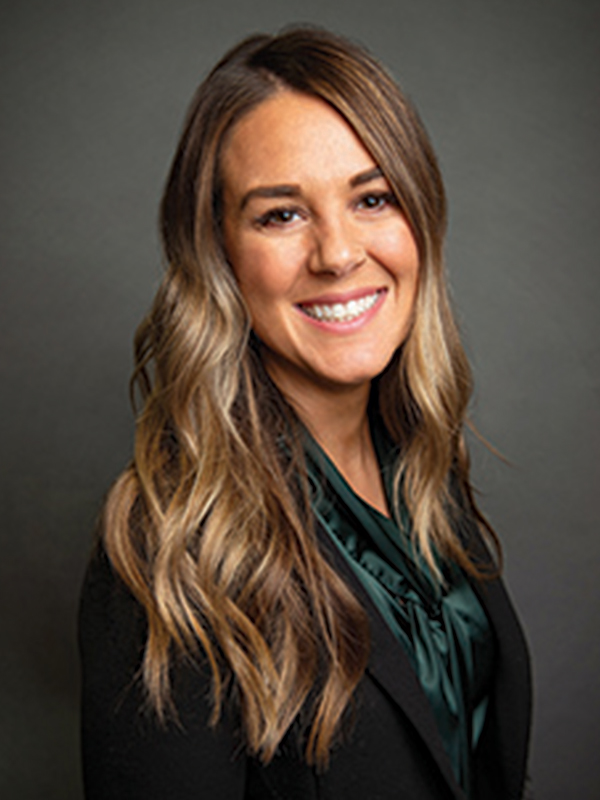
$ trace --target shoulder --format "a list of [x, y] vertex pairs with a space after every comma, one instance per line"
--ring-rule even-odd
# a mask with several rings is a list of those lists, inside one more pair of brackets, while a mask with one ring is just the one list
[[93, 553], [87, 568], [80, 597], [79, 620], [79, 641], [81, 654], [86, 666], [86, 659], [91, 659], [109, 649], [111, 656], [119, 655], [121, 660], [125, 659], [132, 665], [141, 661], [146, 633], [145, 617], [142, 609], [113, 569], [104, 548], [98, 543]]
[[82, 588], [79, 621], [79, 640], [82, 670], [82, 748], [84, 781], [87, 800], [111, 799], [116, 800], [149, 800], [173, 796], [180, 800], [200, 796], [242, 798], [246, 765], [232, 716], [226, 713], [217, 728], [209, 726], [211, 681], [209, 670], [201, 664], [178, 664], [173, 671], [173, 699], [179, 715], [161, 723], [146, 699], [141, 673], [146, 637], [146, 624], [144, 611], [115, 572], [104, 550], [100, 546], [90, 561]]

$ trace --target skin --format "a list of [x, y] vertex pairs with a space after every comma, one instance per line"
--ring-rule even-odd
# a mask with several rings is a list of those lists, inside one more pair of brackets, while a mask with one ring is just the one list
[[[371, 380], [382, 372], [410, 330], [419, 273], [419, 259], [414, 237], [376, 163], [346, 121], [323, 100], [285, 89], [265, 101], [236, 124], [222, 154], [224, 240], [227, 255], [250, 313], [253, 329], [263, 344], [263, 360], [270, 375], [355, 491], [384, 514], [388, 511], [368, 425], [367, 408]], [[357, 307], [346, 304], [367, 297], [374, 306], [346, 321], [314, 320], [315, 313], [328, 307], [356, 313]]]

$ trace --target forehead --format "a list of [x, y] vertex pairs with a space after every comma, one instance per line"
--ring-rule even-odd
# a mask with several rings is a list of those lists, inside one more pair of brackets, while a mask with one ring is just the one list
[[224, 146], [221, 158], [222, 175], [227, 188], [247, 188], [249, 184], [302, 182], [313, 179], [345, 180], [357, 173], [375, 166], [375, 162], [352, 128], [338, 112], [321, 99], [294, 91], [283, 90], [264, 101], [236, 123]]

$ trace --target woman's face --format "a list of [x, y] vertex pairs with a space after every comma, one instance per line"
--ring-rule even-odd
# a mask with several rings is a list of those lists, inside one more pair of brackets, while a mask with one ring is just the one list
[[418, 280], [418, 254], [414, 238], [391, 193], [390, 187], [358, 137], [338, 113], [318, 98], [287, 90], [270, 97], [241, 120], [233, 130], [222, 155], [225, 250], [252, 318], [253, 330], [265, 346], [263, 356], [271, 377], [292, 399], [302, 387], [341, 388], [365, 385], [382, 372], [409, 331]]

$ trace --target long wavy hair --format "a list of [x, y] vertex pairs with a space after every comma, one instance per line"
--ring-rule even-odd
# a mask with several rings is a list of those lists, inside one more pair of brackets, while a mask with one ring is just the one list
[[414, 543], [441, 581], [440, 560], [448, 559], [479, 575], [460, 537], [459, 513], [469, 513], [494, 537], [472, 499], [464, 428], [472, 378], [447, 298], [442, 252], [446, 221], [445, 194], [436, 158], [420, 120], [387, 72], [362, 47], [317, 28], [295, 28], [274, 36], [256, 34], [231, 50], [201, 84], [190, 107], [163, 196], [160, 218], [167, 270], [151, 310], [136, 333], [133, 393], [139, 408], [133, 461], [113, 486], [104, 511], [104, 544], [115, 568], [146, 611], [148, 629], [142, 675], [151, 702], [161, 719], [170, 709], [170, 669], [178, 655], [206, 659], [212, 670], [213, 725], [217, 723], [227, 697], [236, 701], [248, 750], [268, 763], [293, 722], [302, 719], [306, 760], [323, 768], [368, 658], [368, 626], [365, 612], [319, 548], [312, 523], [298, 417], [265, 374], [246, 309], [222, 245], [220, 152], [236, 122], [268, 97], [285, 88], [323, 99], [346, 120], [384, 173], [415, 236], [420, 258], [420, 276], [413, 323], [407, 339], [376, 383], [380, 410], [388, 431], [401, 450], [394, 486], [412, 514]]

